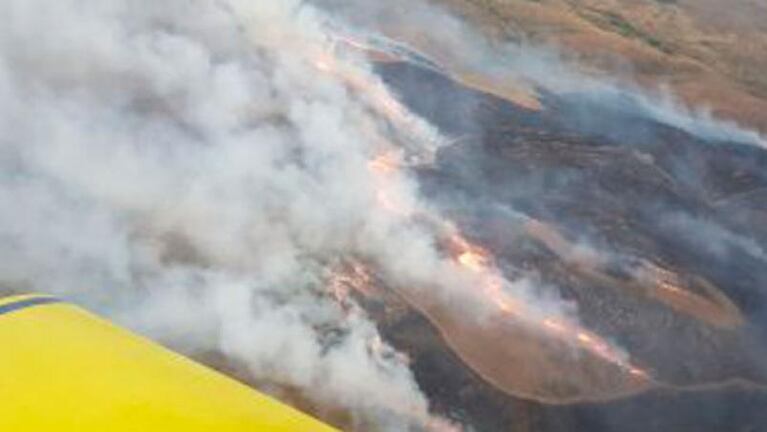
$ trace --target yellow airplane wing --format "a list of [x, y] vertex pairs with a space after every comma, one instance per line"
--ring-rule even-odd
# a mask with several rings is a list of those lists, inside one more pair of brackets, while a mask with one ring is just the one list
[[46, 296], [14, 296], [0, 301], [0, 431], [17, 432], [278, 432], [334, 432], [332, 428], [222, 375], [93, 315], [73, 305]]

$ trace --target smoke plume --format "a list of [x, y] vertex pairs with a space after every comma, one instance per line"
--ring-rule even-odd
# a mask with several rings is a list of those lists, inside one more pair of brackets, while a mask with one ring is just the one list
[[[378, 261], [392, 274], [426, 279], [440, 260], [428, 237], [394, 213], [381, 212], [376, 205], [376, 180], [366, 165], [393, 140], [373, 106], [337, 76], [322, 72], [315, 63], [330, 50], [325, 15], [297, 1], [192, 1], [140, 2], [72, 0], [57, 2], [3, 0], [0, 30], [0, 143], [1, 147], [0, 282], [9, 289], [50, 292], [80, 301], [187, 353], [213, 349], [245, 364], [255, 379], [296, 387], [312, 400], [351, 412], [359, 428], [400, 431], [433, 423], [426, 402], [404, 360], [370, 344], [381, 340], [374, 325], [360, 311], [346, 312], [327, 294], [328, 279], [341, 258], [357, 254]], [[363, 59], [350, 59], [347, 67], [367, 82], [378, 83]], [[403, 201], [416, 200], [411, 184], [403, 177], [391, 181]]]
[[[439, 132], [398, 104], [362, 54], [349, 52], [337, 56], [332, 29], [341, 26], [406, 36], [428, 26], [435, 51], [459, 53], [455, 62], [463, 69], [509, 72], [536, 86], [563, 93], [599, 87], [589, 95], [605, 100], [622, 91], [612, 84], [583, 84], [583, 78], [543, 51], [516, 47], [489, 47], [456, 19], [423, 2], [405, 13], [401, 3], [246, 0], [134, 2], [114, 0], [0, 0], [0, 284], [7, 289], [47, 292], [78, 301], [175, 348], [190, 353], [216, 351], [244, 365], [254, 380], [297, 388], [313, 402], [350, 412], [357, 430], [404, 431], [451, 427], [432, 413], [403, 356], [381, 342], [375, 325], [358, 307], [344, 308], [328, 287], [350, 258], [366, 261], [389, 284], [418, 293], [428, 289], [437, 302], [483, 307], [465, 288], [481, 283], [483, 277], [461, 269], [438, 244], [450, 228], [418, 195], [417, 186], [405, 169], [383, 176], [369, 166], [382, 155], [401, 155], [404, 160], [428, 160], [441, 141]], [[642, 113], [717, 138], [740, 131], [706, 121], [631, 92]], [[535, 303], [530, 283], [504, 281], [504, 287]], [[548, 311], [570, 308], [548, 300], [539, 307]], [[429, 215], [428, 221], [414, 221], [413, 214]], [[743, 140], [758, 143], [762, 138], [747, 134]]]

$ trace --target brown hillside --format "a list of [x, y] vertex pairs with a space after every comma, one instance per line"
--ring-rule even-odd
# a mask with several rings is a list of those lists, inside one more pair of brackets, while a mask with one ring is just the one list
[[711, 0], [441, 0], [495, 37], [529, 40], [557, 45], [568, 56], [579, 60], [586, 67], [609, 73], [627, 74], [645, 86], [667, 85], [688, 104], [709, 107], [718, 115], [767, 132], [767, 56], [767, 0], [733, 0], [726, 2]]

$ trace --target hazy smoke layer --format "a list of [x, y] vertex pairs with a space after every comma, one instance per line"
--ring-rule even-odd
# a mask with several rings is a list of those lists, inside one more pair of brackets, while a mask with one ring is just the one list
[[[255, 379], [294, 386], [319, 403], [353, 413], [359, 429], [404, 431], [430, 423], [427, 404], [402, 357], [380, 348], [376, 327], [361, 313], [344, 311], [327, 293], [328, 278], [342, 256], [357, 255], [382, 264], [383, 272], [421, 283], [430, 279], [440, 259], [427, 236], [408, 224], [403, 216], [378, 209], [376, 181], [366, 164], [392, 142], [386, 124], [361, 94], [314, 63], [329, 51], [323, 14], [297, 0], [230, 1], [3, 0], [0, 8], [0, 282], [5, 288], [58, 293], [78, 299], [174, 346], [190, 351], [215, 350], [247, 365]], [[396, 177], [389, 186], [405, 206], [415, 199], [407, 179]], [[349, 59], [351, 69], [366, 82], [380, 84], [360, 59]]]
[[309, 0], [341, 15], [360, 28], [373, 29], [406, 42], [441, 61], [448, 61], [453, 69], [458, 68], [463, 73], [483, 75], [501, 81], [516, 80], [541, 90], [574, 99], [578, 109], [578, 121], [589, 131], [626, 133], [625, 125], [616, 126], [613, 132], [593, 111], [593, 104], [622, 113], [656, 121], [680, 129], [692, 135], [714, 141], [730, 141], [767, 147], [767, 140], [756, 131], [745, 129], [733, 122], [714, 118], [706, 107], [689, 108], [680, 103], [665, 87], [649, 93], [623, 77], [596, 76], [579, 70], [577, 66], [563, 59], [557, 47], [532, 45], [517, 42], [489, 41], [462, 20], [439, 8], [440, 0], [427, 0], [416, 2], [405, 0], [393, 0], [381, 2], [338, 0]]
[[[48, 292], [74, 298], [177, 348], [190, 352], [217, 351], [247, 366], [254, 379], [296, 387], [310, 399], [352, 413], [358, 430], [417, 430], [436, 424], [404, 358], [381, 346], [375, 326], [360, 311], [341, 307], [328, 292], [329, 282], [346, 257], [369, 261], [390, 284], [414, 290], [433, 290], [433, 298], [450, 299], [472, 292], [472, 276], [459, 271], [438, 249], [436, 226], [412, 221], [412, 212], [427, 212], [407, 174], [390, 175], [384, 190], [397, 211], [381, 209], [382, 180], [369, 169], [369, 161], [395, 148], [429, 152], [437, 135], [418, 119], [381, 101], [391, 97], [365, 61], [351, 53], [339, 61], [333, 55], [327, 13], [298, 0], [176, 0], [154, 1], [86, 0], [0, 0], [0, 287]], [[411, 31], [428, 26], [443, 50], [469, 54], [463, 61], [475, 68], [489, 67], [490, 48], [476, 49], [480, 42], [456, 20], [422, 5], [407, 14], [397, 1], [386, 7], [368, 2], [341, 2], [330, 7], [358, 26], [386, 27], [395, 21]], [[511, 48], [514, 70], [541, 85], [564, 92], [575, 74], [552, 72], [552, 59], [520, 48]], [[647, 102], [650, 115], [667, 116], [658, 104]], [[359, 21], [361, 16], [378, 17], [376, 22]], [[525, 283], [505, 287], [524, 291]], [[540, 308], [557, 309], [556, 300]], [[338, 61], [343, 72], [329, 70]]]

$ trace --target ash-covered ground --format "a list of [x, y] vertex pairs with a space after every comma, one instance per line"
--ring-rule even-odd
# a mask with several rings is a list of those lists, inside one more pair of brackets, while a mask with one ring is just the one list
[[117, 0], [0, 0], [0, 240], [0, 292], [48, 292], [81, 305], [268, 392], [345, 430], [365, 432], [478, 431], [760, 431], [765, 422], [766, 273], [767, 163], [763, 137], [670, 100], [604, 74], [589, 74], [550, 47], [484, 39], [468, 23], [427, 1], [263, 0], [132, 2]]
[[[529, 272], [576, 304], [583, 324], [623, 346], [652, 376], [652, 384], [627, 395], [609, 394], [622, 384], [584, 376], [574, 388], [558, 388], [556, 378], [537, 377], [533, 384], [517, 376], [493, 386], [444, 344], [435, 325], [392, 297], [365, 302], [388, 340], [412, 356], [417, 380], [440, 411], [482, 431], [759, 431], [767, 425], [767, 366], [766, 362], [767, 322], [765, 317], [767, 270], [764, 246], [767, 242], [767, 151], [756, 146], [701, 138], [642, 116], [630, 97], [592, 101], [580, 94], [542, 95], [543, 110], [535, 111], [465, 87], [435, 72], [402, 63], [379, 64], [380, 72], [410, 108], [456, 139], [440, 151], [436, 163], [418, 173], [421, 190], [456, 220], [472, 240], [490, 249], [506, 273]], [[475, 364], [500, 361], [508, 371], [548, 375], [590, 373], [575, 353], [571, 362], [566, 354], [552, 362], [524, 353], [524, 340], [510, 338], [483, 342], [507, 347], [517, 355], [476, 360]], [[514, 396], [515, 386], [540, 386], [549, 400]], [[516, 362], [539, 362], [540, 368], [526, 369]], [[504, 351], [485, 345], [485, 352]]]

